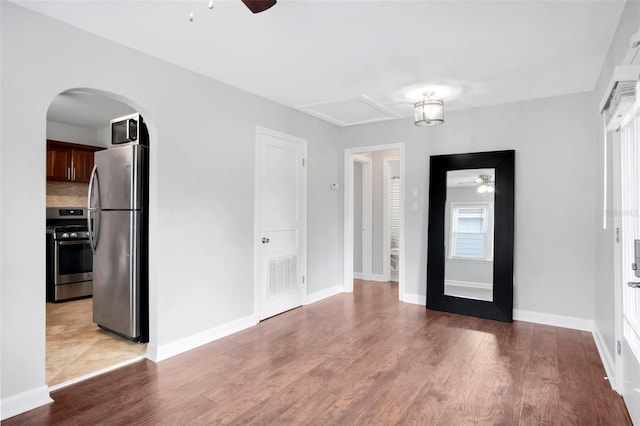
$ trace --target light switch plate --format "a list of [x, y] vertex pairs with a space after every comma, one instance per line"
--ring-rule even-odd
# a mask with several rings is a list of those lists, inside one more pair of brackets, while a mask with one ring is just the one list
[[412, 197], [415, 198], [419, 198], [419, 193], [418, 188], [412, 188]]

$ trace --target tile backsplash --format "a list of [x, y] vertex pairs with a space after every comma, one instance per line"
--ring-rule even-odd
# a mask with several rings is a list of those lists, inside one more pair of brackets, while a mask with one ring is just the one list
[[58, 182], [48, 181], [46, 187], [46, 207], [87, 207], [87, 200], [88, 184], [73, 182]]

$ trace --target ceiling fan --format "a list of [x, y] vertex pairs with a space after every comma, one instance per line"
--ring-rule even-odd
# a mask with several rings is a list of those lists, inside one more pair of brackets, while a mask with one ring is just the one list
[[487, 192], [490, 193], [495, 191], [495, 182], [492, 175], [486, 173], [482, 173], [475, 178], [471, 181], [464, 181], [458, 182], [458, 185], [469, 186], [473, 186], [478, 185], [477, 192], [479, 193], [483, 193]]
[[482, 174], [478, 176], [478, 177], [474, 179], [475, 183], [479, 184], [477, 191], [479, 193], [486, 193], [484, 192], [490, 193], [495, 191], [495, 182], [496, 181], [492, 180], [493, 176], [489, 174]]
[[277, 0], [241, 0], [254, 14], [262, 12], [268, 9], [276, 4]]

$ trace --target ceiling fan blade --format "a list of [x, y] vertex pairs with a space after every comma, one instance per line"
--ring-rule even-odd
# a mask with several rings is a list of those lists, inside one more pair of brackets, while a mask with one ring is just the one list
[[262, 12], [268, 9], [276, 4], [276, 0], [241, 0], [253, 13], [257, 13]]

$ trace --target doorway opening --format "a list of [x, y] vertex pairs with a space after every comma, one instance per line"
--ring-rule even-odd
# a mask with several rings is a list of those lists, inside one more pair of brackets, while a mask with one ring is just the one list
[[403, 220], [404, 210], [402, 201], [404, 165], [404, 144], [385, 145], [354, 148], [345, 150], [345, 238], [344, 242], [345, 264], [343, 285], [345, 292], [353, 292], [353, 280], [358, 279], [366, 281], [391, 283], [398, 287], [398, 299], [403, 301], [404, 275], [402, 248], [404, 243], [403, 232]]
[[[43, 291], [47, 291], [46, 304], [46, 382], [52, 390], [144, 358], [147, 345], [133, 342], [101, 328], [93, 322], [93, 311], [92, 254], [90, 245], [83, 236], [86, 232], [86, 211], [88, 203], [89, 182], [94, 162], [94, 153], [107, 148], [111, 145], [110, 120], [136, 112], [131, 106], [99, 91], [84, 89], [70, 89], [59, 94], [52, 100], [47, 113], [47, 156], [46, 173], [47, 243], [48, 256], [46, 260], [47, 278]], [[74, 234], [68, 231], [69, 236], [63, 237], [64, 229], [74, 227]], [[81, 214], [73, 217], [73, 212]], [[69, 270], [62, 274], [62, 269]]]

